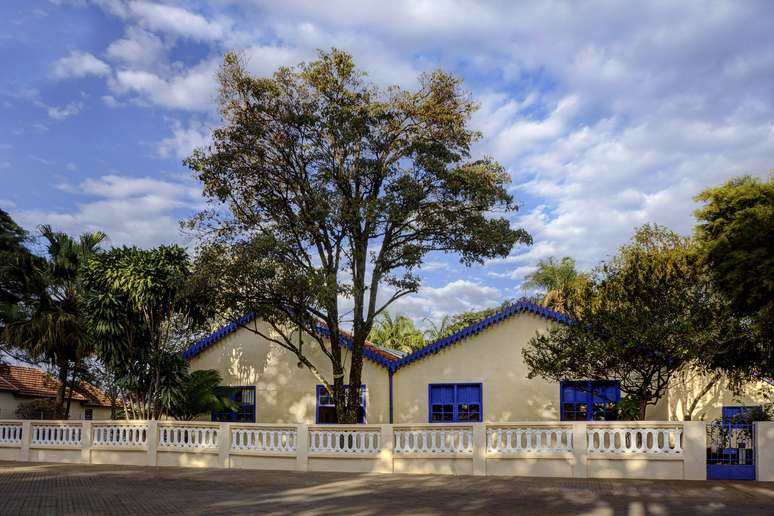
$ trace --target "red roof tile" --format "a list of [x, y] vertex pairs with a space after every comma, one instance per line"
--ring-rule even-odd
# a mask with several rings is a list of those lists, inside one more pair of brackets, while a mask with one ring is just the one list
[[[23, 396], [43, 398], [55, 398], [57, 393], [59, 381], [37, 368], [0, 364], [0, 390], [11, 391], [18, 395]], [[81, 381], [72, 394], [72, 399], [94, 405], [107, 406], [111, 405], [109, 398], [99, 389], [92, 385]]]

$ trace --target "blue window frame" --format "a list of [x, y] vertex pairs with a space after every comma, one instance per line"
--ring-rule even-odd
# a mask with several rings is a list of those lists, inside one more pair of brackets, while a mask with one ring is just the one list
[[[315, 420], [317, 424], [334, 424], [338, 423], [338, 417], [336, 413], [334, 399], [323, 385], [316, 385], [316, 416]], [[360, 394], [361, 392], [361, 402], [357, 416], [357, 424], [366, 424], [366, 385], [361, 385]], [[345, 389], [349, 389], [349, 385], [344, 385]]]
[[482, 421], [483, 406], [482, 401], [482, 383], [460, 383], [458, 384], [429, 384], [428, 388], [429, 412], [428, 420], [432, 423], [455, 422], [478, 422]]
[[213, 411], [211, 414], [211, 421], [228, 422], [247, 422], [254, 423], [256, 419], [256, 395], [255, 386], [242, 386], [228, 387], [222, 386], [216, 388], [216, 394], [226, 397], [237, 405], [236, 410], [229, 410]]
[[563, 381], [560, 385], [561, 420], [569, 421], [616, 420], [616, 405], [620, 399], [619, 381]]

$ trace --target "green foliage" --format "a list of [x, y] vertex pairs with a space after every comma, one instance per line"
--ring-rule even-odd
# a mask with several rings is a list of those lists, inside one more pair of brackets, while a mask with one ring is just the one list
[[754, 331], [754, 339], [739, 342], [737, 346], [728, 350], [721, 365], [727, 369], [736, 370], [743, 368], [763, 376], [774, 377], [774, 276], [774, 172], [766, 182], [747, 176], [734, 179], [721, 186], [708, 189], [697, 196], [697, 200], [707, 203], [695, 213], [699, 223], [696, 228], [696, 237], [700, 245], [700, 259], [709, 272], [718, 290], [729, 300], [734, 311], [738, 316], [748, 318]]
[[588, 274], [580, 273], [576, 270], [575, 260], [570, 257], [563, 257], [558, 263], [552, 256], [545, 260], [539, 260], [537, 268], [534, 272], [528, 275], [522, 287], [529, 290], [539, 290], [544, 293], [540, 304], [549, 308], [574, 315], [578, 313], [579, 293], [583, 291], [589, 278]]
[[57, 420], [68, 419], [62, 406], [57, 404], [56, 400], [52, 399], [35, 399], [26, 401], [19, 403], [16, 409], [15, 414], [17, 418], [27, 420], [31, 419], [44, 420]]
[[198, 370], [186, 375], [180, 387], [179, 391], [166, 410], [167, 414], [178, 420], [190, 421], [202, 414], [226, 409], [237, 410], [237, 405], [224, 396], [218, 394], [217, 388], [223, 379], [217, 370]]
[[14, 222], [6, 212], [0, 209], [0, 333], [6, 324], [23, 317], [26, 306], [39, 294], [42, 289], [34, 272], [36, 266], [40, 265], [40, 259], [33, 255], [25, 246], [28, 236], [24, 230]]
[[451, 316], [450, 320], [444, 332], [435, 338], [441, 338], [452, 334], [472, 324], [492, 315], [511, 303], [511, 301], [505, 301], [499, 306], [476, 311], [467, 311]]
[[684, 367], [712, 368], [714, 360], [721, 355], [729, 344], [745, 337], [745, 328], [730, 312], [727, 305], [711, 288], [706, 277], [693, 259], [695, 250], [692, 241], [662, 227], [645, 225], [636, 232], [630, 244], [623, 246], [614, 258], [598, 267], [580, 295], [579, 322], [573, 325], [556, 327], [548, 333], [534, 337], [523, 352], [531, 377], [540, 376], [551, 380], [578, 379], [620, 380], [621, 391], [639, 404], [639, 418], [644, 417], [646, 407], [662, 398], [673, 375]]
[[424, 346], [425, 342], [423, 333], [416, 328], [412, 320], [404, 315], [396, 315], [394, 318], [389, 312], [385, 311], [379, 317], [373, 327], [369, 335], [369, 340], [373, 343], [377, 345], [397, 350], [405, 353], [409, 353]]
[[[204, 242], [198, 261], [198, 274], [213, 286], [214, 301], [228, 320], [251, 311], [270, 323], [278, 336], [274, 341], [297, 356], [334, 395], [340, 422], [355, 422], [360, 398], [356, 389], [344, 391], [344, 384], [360, 385], [364, 344], [377, 318], [392, 302], [419, 289], [419, 279], [415, 273], [428, 252], [436, 251], [457, 253], [465, 265], [508, 254], [515, 243], [532, 243], [524, 229], [513, 229], [505, 214], [517, 208], [506, 187], [510, 177], [501, 165], [490, 158], [472, 159], [471, 147], [481, 136], [468, 126], [476, 106], [457, 78], [440, 71], [421, 76], [416, 92], [393, 87], [383, 91], [366, 80], [347, 53], [336, 50], [320, 53], [318, 60], [292, 68], [281, 68], [270, 78], [251, 78], [235, 54], [227, 54], [220, 75], [220, 108], [224, 126], [214, 131], [212, 146], [195, 151], [186, 162], [201, 182], [211, 207], [189, 222]], [[303, 329], [331, 361], [334, 384], [304, 357], [304, 342], [293, 338], [291, 330]], [[341, 330], [340, 298], [351, 304], [353, 343], [348, 378], [342, 377], [345, 366], [338, 344]], [[330, 337], [323, 340], [315, 330], [321, 320], [330, 329]], [[378, 294], [385, 285], [390, 291], [385, 298]]]
[[42, 260], [34, 260], [31, 272], [31, 284], [40, 286], [37, 294], [23, 304], [23, 315], [5, 327], [4, 336], [9, 344], [24, 351], [34, 360], [43, 360], [56, 368], [59, 384], [56, 402], [59, 407], [63, 407], [66, 386], [70, 377], [70, 371], [77, 371], [83, 360], [91, 354], [93, 348], [86, 317], [81, 269], [88, 260], [100, 253], [100, 244], [106, 237], [104, 233], [99, 232], [82, 234], [78, 241], [63, 233], [54, 231], [48, 226], [41, 226], [41, 234], [46, 242], [47, 256]]
[[199, 324], [203, 323], [207, 315], [203, 293], [190, 283], [191, 267], [186, 251], [178, 246], [161, 246], [154, 249], [144, 250], [133, 247], [116, 248], [92, 258], [84, 269], [84, 282], [89, 291], [86, 300], [91, 328], [99, 357], [114, 374], [117, 382], [124, 391], [134, 415], [144, 418], [156, 418], [179, 397], [179, 392], [186, 377], [186, 365], [179, 353]]

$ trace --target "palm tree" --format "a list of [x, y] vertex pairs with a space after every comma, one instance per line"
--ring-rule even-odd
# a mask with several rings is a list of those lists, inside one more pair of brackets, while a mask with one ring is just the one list
[[409, 318], [403, 315], [397, 315], [394, 319], [389, 312], [384, 312], [375, 324], [369, 336], [369, 340], [375, 344], [385, 347], [408, 353], [420, 348], [424, 345], [424, 338], [422, 334], [414, 325], [413, 321]]
[[42, 286], [35, 299], [25, 310], [25, 317], [8, 325], [3, 332], [9, 343], [23, 350], [34, 360], [44, 360], [56, 369], [59, 382], [56, 399], [56, 407], [66, 418], [70, 407], [64, 408], [66, 389], [71, 372], [78, 369], [83, 361], [91, 352], [91, 343], [85, 318], [82, 312], [80, 274], [81, 267], [100, 250], [99, 246], [106, 236], [103, 232], [85, 233], [76, 240], [64, 233], [53, 231], [49, 225], [40, 226], [40, 232], [46, 242], [47, 256], [33, 271]]
[[537, 269], [526, 277], [526, 282], [521, 286], [527, 290], [540, 290], [544, 292], [542, 300], [543, 305], [552, 309], [572, 314], [576, 311], [579, 292], [588, 281], [588, 274], [577, 272], [575, 260], [570, 257], [563, 257], [558, 263], [552, 256], [545, 260], [539, 260]]
[[441, 320], [436, 324], [433, 320], [426, 318], [425, 319], [429, 326], [425, 333], [426, 338], [432, 341], [439, 339], [451, 333], [451, 331], [453, 324], [453, 318], [448, 314], [442, 316]]

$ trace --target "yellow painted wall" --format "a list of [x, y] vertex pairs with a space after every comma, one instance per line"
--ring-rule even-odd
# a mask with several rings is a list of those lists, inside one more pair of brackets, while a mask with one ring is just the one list
[[[751, 406], [769, 404], [774, 402], [774, 386], [766, 382], [756, 382], [745, 386], [740, 393], [736, 393], [727, 387], [727, 383], [721, 379], [715, 382], [709, 391], [700, 398], [692, 415], [693, 420], [711, 421], [722, 416], [722, 406]], [[666, 417], [670, 420], [682, 420], [689, 406], [701, 391], [712, 380], [708, 376], [691, 372], [686, 373], [675, 376], [671, 382], [668, 395], [663, 404], [667, 407]]]
[[[316, 386], [320, 383], [305, 366], [298, 368], [298, 360], [295, 355], [275, 344], [261, 338], [248, 330], [239, 329], [190, 360], [191, 370], [214, 369], [220, 372], [223, 378], [223, 386], [256, 386], [256, 423], [315, 423]], [[368, 423], [389, 423], [389, 394], [387, 370], [366, 359], [363, 366], [363, 383], [367, 388], [366, 407], [366, 419]], [[332, 379], [332, 368], [329, 358], [323, 354], [318, 345], [311, 337], [306, 337], [304, 353], [328, 380]], [[260, 322], [263, 331], [271, 333], [269, 326]], [[342, 351], [347, 358], [343, 363], [348, 364], [348, 350], [342, 347]]]
[[[11, 419], [15, 418], [15, 411], [19, 404], [34, 399], [26, 397], [16, 397], [10, 392], [4, 391], [0, 391], [0, 419]], [[74, 420], [80, 420], [84, 418], [85, 410], [90, 407], [93, 411], [93, 420], [99, 420], [110, 419], [110, 408], [106, 407], [91, 407], [82, 405], [79, 401], [72, 401], [70, 408], [70, 418]]]
[[522, 349], [536, 333], [546, 331], [553, 323], [535, 315], [522, 313], [493, 326], [476, 335], [468, 338], [398, 370], [394, 377], [394, 406], [395, 424], [428, 422], [428, 385], [434, 383], [483, 383], [483, 421], [498, 422], [526, 420], [559, 420], [559, 385], [539, 378], [527, 379], [527, 368], [522, 356]]

